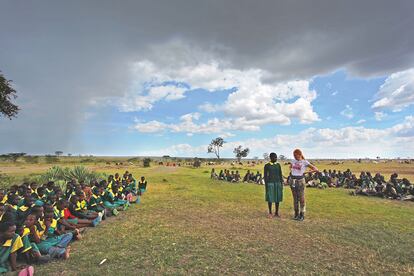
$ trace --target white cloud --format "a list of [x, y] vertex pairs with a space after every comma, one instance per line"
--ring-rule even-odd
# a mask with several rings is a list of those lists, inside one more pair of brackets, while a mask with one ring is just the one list
[[366, 120], [365, 119], [361, 119], [356, 122], [358, 124], [362, 124], [366, 122]]
[[171, 132], [193, 134], [199, 133], [200, 134], [222, 134], [228, 137], [232, 136], [234, 134], [229, 133], [228, 130], [233, 130], [252, 131], [259, 130], [259, 128], [255, 123], [255, 121], [247, 121], [243, 118], [227, 119], [212, 118], [203, 123], [195, 122], [200, 119], [201, 113], [189, 113], [180, 117], [180, 122], [175, 124], [166, 124], [158, 121], [142, 122], [136, 122], [132, 128], [140, 132], [147, 133], [161, 132], [167, 130]]
[[142, 85], [137, 88], [134, 88], [128, 92], [121, 98], [109, 98], [105, 99], [107, 104], [114, 104], [118, 107], [120, 111], [125, 112], [129, 112], [145, 110], [150, 110], [156, 102], [163, 100], [168, 101], [178, 100], [185, 97], [186, 88], [169, 85], [154, 84], [154, 85], [147, 88]]
[[[349, 158], [382, 156], [389, 157], [405, 156], [414, 150], [414, 116], [407, 116], [403, 122], [389, 128], [381, 129], [366, 128], [361, 126], [335, 129], [328, 128], [322, 129], [309, 128], [295, 135], [277, 135], [271, 138], [255, 139], [250, 139], [225, 143], [222, 152], [222, 156], [227, 157], [233, 157], [232, 149], [238, 145], [242, 145], [251, 149], [251, 156], [257, 155], [259, 156], [264, 152], [274, 151], [280, 154], [290, 157], [292, 150], [298, 147], [302, 149], [307, 157], [312, 158]], [[170, 154], [178, 156], [207, 156], [206, 151], [208, 145], [191, 146], [187, 144], [180, 144], [156, 151], [160, 154]]]
[[378, 121], [382, 121], [382, 119], [384, 119], [387, 115], [386, 113], [382, 112], [375, 112], [375, 116], [374, 114], [376, 120]]
[[338, 91], [335, 91], [330, 95], [334, 96], [338, 94]]
[[398, 72], [390, 75], [381, 86], [375, 97], [376, 99], [371, 108], [380, 109], [390, 109], [394, 111], [398, 111], [403, 109], [413, 104], [414, 104], [414, 67], [405, 71]]
[[[109, 99], [108, 103], [117, 105], [121, 111], [127, 112], [145, 110], [150, 110], [157, 101], [182, 99], [193, 90], [202, 89], [211, 92], [224, 91], [231, 91], [226, 101], [219, 105], [206, 102], [197, 108], [202, 111], [211, 113], [218, 112], [224, 112], [229, 122], [242, 122], [249, 125], [248, 129], [258, 130], [262, 124], [291, 124], [293, 119], [305, 125], [319, 120], [318, 114], [313, 110], [312, 102], [317, 96], [316, 91], [309, 89], [309, 80], [300, 80], [268, 83], [263, 81], [270, 72], [258, 68], [236, 69], [231, 67], [225, 60], [205, 52], [198, 48], [187, 45], [179, 41], [173, 41], [163, 46], [157, 46], [153, 50], [165, 55], [149, 55], [153, 58], [134, 62], [131, 67], [131, 75], [134, 80], [128, 93], [121, 99]], [[182, 60], [173, 63], [171, 59], [177, 54]], [[162, 85], [170, 82], [179, 84], [183, 83], [187, 86]], [[172, 56], [171, 49], [175, 51]]]
[[153, 120], [154, 121], [144, 122], [146, 123], [138, 122], [133, 126], [133, 129], [140, 131], [138, 132], [147, 133], [153, 133], [160, 132], [166, 129], [167, 125], [161, 122]]
[[353, 110], [351, 106], [350, 105], [346, 105], [345, 109], [341, 111], [341, 113], [340, 114], [348, 118], [348, 119], [352, 119], [354, 116]]

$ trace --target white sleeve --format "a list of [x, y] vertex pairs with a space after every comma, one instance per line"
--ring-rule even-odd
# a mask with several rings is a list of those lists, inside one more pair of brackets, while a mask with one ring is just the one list
[[304, 160], [305, 166], [306, 167], [308, 167], [310, 164], [310, 162], [306, 160]]

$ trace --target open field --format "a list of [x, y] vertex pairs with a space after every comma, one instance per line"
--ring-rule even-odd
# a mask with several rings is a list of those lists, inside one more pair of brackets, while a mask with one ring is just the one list
[[[267, 219], [264, 197], [264, 187], [252, 184], [234, 184], [209, 180], [211, 166], [204, 166], [199, 169], [157, 166], [146, 168], [135, 166], [120, 166], [92, 163], [85, 166], [107, 173], [121, 172], [128, 170], [136, 176], [145, 175], [149, 181], [149, 190], [144, 196], [141, 204], [134, 206], [116, 218], [112, 218], [95, 229], [89, 229], [82, 241], [73, 244], [71, 258], [66, 262], [61, 261], [35, 267], [39, 275], [94, 275], [187, 274], [294, 274], [414, 274], [414, 203], [394, 201], [375, 198], [349, 196], [346, 189], [307, 189], [307, 218], [303, 223], [290, 220], [292, 213], [292, 200], [290, 192], [286, 187], [282, 207], [282, 219]], [[319, 168], [343, 169], [349, 168], [357, 173], [361, 170], [374, 172], [378, 171], [387, 175], [395, 171], [414, 181], [414, 164], [399, 164], [395, 162], [384, 164], [369, 164], [349, 163], [333, 166], [317, 162]], [[40, 173], [54, 164], [20, 164], [16, 166], [0, 165], [0, 171], [21, 179], [32, 173]], [[262, 165], [240, 167], [241, 175], [248, 169], [260, 169]], [[99, 262], [106, 258], [107, 262], [99, 267]]]

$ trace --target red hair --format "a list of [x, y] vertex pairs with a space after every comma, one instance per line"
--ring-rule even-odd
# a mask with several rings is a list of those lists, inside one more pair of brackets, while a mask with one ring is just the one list
[[305, 158], [303, 155], [302, 151], [299, 149], [295, 149], [293, 152], [294, 157], [295, 155], [299, 155], [302, 160], [306, 159]]

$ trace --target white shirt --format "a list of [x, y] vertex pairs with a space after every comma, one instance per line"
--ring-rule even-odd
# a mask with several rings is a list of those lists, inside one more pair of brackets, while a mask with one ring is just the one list
[[303, 176], [303, 175], [306, 170], [306, 168], [311, 164], [306, 160], [293, 160], [291, 170], [292, 176]]

